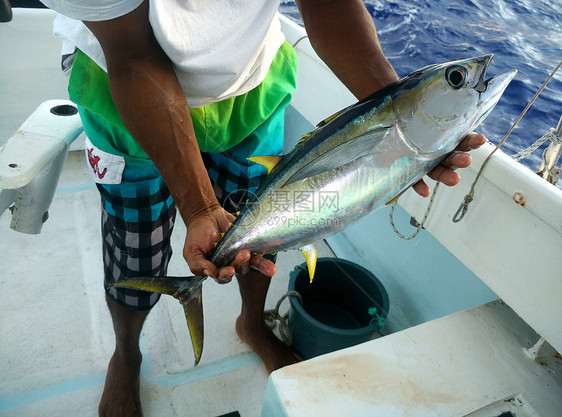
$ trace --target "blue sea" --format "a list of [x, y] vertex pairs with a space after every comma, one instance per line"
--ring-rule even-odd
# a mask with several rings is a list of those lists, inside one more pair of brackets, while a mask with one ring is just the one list
[[[558, 0], [484, 0], [480, 1], [462, 0], [424, 0], [420, 1], [402, 0], [395, 1], [365, 0], [365, 4], [374, 20], [382, 47], [387, 57], [401, 77], [425, 65], [493, 53], [494, 58], [488, 72], [489, 77], [513, 68], [519, 71], [494, 110], [478, 131], [485, 134], [490, 141], [496, 144], [500, 141], [539, 88], [562, 59], [562, 3]], [[557, 124], [562, 114], [562, 69], [560, 69], [504, 144], [502, 150], [510, 156], [527, 147]], [[543, 149], [547, 146], [548, 142], [532, 155], [520, 162], [534, 171], [538, 170]], [[293, 1], [284, 1], [281, 7], [282, 13], [300, 22], [300, 17]]]

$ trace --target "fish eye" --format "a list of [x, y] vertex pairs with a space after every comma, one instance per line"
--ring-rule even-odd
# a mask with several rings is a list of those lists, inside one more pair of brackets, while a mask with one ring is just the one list
[[467, 70], [463, 67], [458, 65], [453, 65], [448, 67], [446, 71], [445, 76], [447, 83], [454, 89], [459, 89], [465, 86], [468, 76]]

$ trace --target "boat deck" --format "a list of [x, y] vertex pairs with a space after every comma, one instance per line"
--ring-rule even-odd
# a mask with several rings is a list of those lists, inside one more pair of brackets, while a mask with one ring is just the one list
[[[102, 276], [99, 195], [86, 169], [83, 151], [70, 151], [49, 213], [50, 217], [40, 235], [26, 235], [10, 230], [11, 214], [7, 211], [0, 215], [0, 302], [3, 308], [0, 317], [0, 416], [95, 416], [103, 387], [107, 364], [114, 347], [114, 336], [102, 285]], [[258, 416], [261, 410], [268, 376], [258, 356], [236, 336], [234, 325], [241, 305], [237, 282], [222, 286], [209, 279], [204, 284], [205, 346], [201, 363], [194, 369], [192, 349], [182, 308], [174, 298], [163, 296], [148, 318], [140, 340], [144, 359], [141, 374], [141, 392], [145, 416], [195, 415], [213, 417], [237, 411], [243, 416]], [[7, 140], [28, 116], [45, 100], [67, 97], [65, 77], [60, 70], [60, 41], [51, 36], [54, 13], [48, 10], [15, 8], [13, 21], [0, 25], [0, 56], [7, 65], [0, 66], [2, 97], [0, 104], [0, 145]], [[278, 271], [270, 290], [266, 308], [272, 308], [287, 288], [289, 272], [304, 260], [300, 252], [279, 253]], [[175, 252], [169, 268], [169, 274], [186, 275], [189, 271], [181, 255], [186, 226], [178, 219], [172, 243]], [[331, 256], [329, 250], [324, 246], [319, 256]], [[78, 139], [71, 149], [81, 149]], [[281, 309], [288, 309], [288, 300]]]
[[[487, 361], [504, 362], [505, 351], [489, 344], [489, 339], [458, 326], [458, 317], [473, 317], [482, 332], [501, 333], [476, 313], [499, 297], [532, 327], [520, 326], [534, 337], [510, 342], [514, 351], [529, 350], [539, 333], [560, 352], [560, 279], [560, 212], [562, 197], [500, 153], [490, 164], [479, 186], [479, 203], [473, 205], [464, 222], [451, 227], [450, 219], [490, 149], [473, 151], [473, 167], [463, 171], [463, 183], [437, 195], [430, 219], [414, 243], [397, 238], [388, 224], [388, 213], [382, 210], [327, 241], [337, 255], [365, 266], [383, 282], [391, 300], [391, 310], [384, 332], [392, 335], [360, 347], [281, 370], [270, 379], [269, 396], [281, 416], [288, 406], [292, 415], [307, 415], [307, 403], [315, 413], [314, 402], [320, 402], [334, 414], [326, 398], [340, 404], [350, 391], [350, 384], [341, 384], [342, 391], [332, 390], [309, 372], [319, 363], [338, 367], [338, 358], [368, 348], [373, 356], [406, 348], [403, 338], [415, 333], [430, 341], [420, 360], [439, 352], [460, 370], [452, 372], [454, 384], [462, 380], [484, 388], [481, 393], [465, 388], [477, 401], [457, 412], [438, 413], [440, 398], [429, 404], [423, 392], [431, 388], [424, 375], [412, 379], [416, 384], [395, 383], [387, 398], [397, 401], [394, 416], [405, 416], [400, 387], [415, 387], [416, 402], [427, 407], [410, 415], [465, 415], [471, 410], [508, 397], [491, 397], [486, 384], [515, 386], [508, 395], [533, 389], [540, 392], [539, 401], [531, 398], [534, 407], [550, 396], [549, 404], [533, 415], [553, 416], [552, 410], [560, 410], [560, 356], [556, 353], [552, 368], [536, 361], [529, 367], [532, 378], [514, 376], [511, 363], [499, 373], [487, 366]], [[84, 151], [71, 151], [41, 235], [30, 236], [11, 231], [9, 211], [0, 215], [0, 300], [3, 308], [0, 317], [0, 416], [96, 416], [108, 361], [113, 351], [114, 337], [102, 287], [99, 196], [85, 168]], [[201, 364], [194, 369], [192, 350], [182, 309], [177, 301], [165, 295], [149, 316], [140, 340], [144, 359], [141, 374], [141, 392], [145, 416], [236, 416], [259, 416], [266, 393], [267, 374], [258, 357], [237, 336], [233, 327], [241, 305], [236, 282], [221, 286], [208, 279], [204, 289], [206, 340]], [[54, 14], [47, 10], [14, 10], [14, 22], [0, 25], [0, 55], [5, 65], [0, 66], [0, 146], [41, 103], [49, 99], [66, 97], [66, 81], [59, 68], [60, 43], [50, 36]], [[331, 75], [318, 61], [307, 42], [300, 42], [302, 32], [284, 24], [292, 44], [298, 43], [300, 87], [286, 116], [292, 131], [287, 137], [297, 139], [312, 128], [312, 124], [346, 105], [350, 94], [338, 84], [329, 82]], [[287, 290], [289, 273], [304, 257], [296, 251], [279, 254], [278, 267], [266, 305], [270, 309]], [[407, 226], [410, 216], [421, 219], [427, 205], [416, 196], [404, 194], [396, 213], [398, 224]], [[172, 242], [175, 253], [169, 268], [170, 275], [189, 274], [181, 255], [185, 228], [179, 219]], [[453, 388], [454, 395], [464, 390], [447, 381], [442, 362], [438, 360], [431, 381], [439, 393]], [[402, 362], [387, 368], [389, 374], [398, 375], [405, 367], [424, 371], [407, 357], [397, 353]], [[357, 361], [354, 368], [345, 367], [344, 374], [362, 375], [366, 362]], [[482, 380], [466, 378], [466, 370], [482, 369]], [[517, 193], [527, 196], [527, 205], [521, 205], [512, 197]], [[435, 320], [454, 315], [438, 323], [453, 323], [446, 333]], [[472, 354], [456, 362], [453, 354], [464, 354], [460, 346]], [[296, 387], [308, 381], [318, 394]], [[499, 320], [512, 335], [513, 320]], [[319, 256], [332, 256], [328, 246], [322, 246]], [[483, 354], [464, 341], [472, 337]], [[366, 388], [361, 381], [356, 390], [363, 396]], [[419, 345], [413, 343], [411, 354], [420, 352]], [[375, 415], [371, 408], [360, 415]], [[387, 407], [380, 415], [391, 416]], [[495, 357], [485, 350], [491, 345]], [[307, 378], [292, 378], [304, 372]], [[303, 391], [309, 398], [298, 399]], [[334, 374], [325, 372], [329, 381]]]
[[[107, 364], [114, 347], [114, 336], [102, 285], [100, 214], [99, 195], [86, 170], [83, 151], [69, 154], [50, 212], [50, 216], [40, 235], [25, 235], [9, 229], [11, 215], [8, 211], [0, 217], [2, 268], [0, 303], [3, 307], [0, 322], [2, 365], [0, 369], [0, 416], [95, 416], [102, 391]], [[242, 416], [258, 416], [261, 410], [268, 376], [258, 356], [236, 336], [234, 325], [241, 305], [237, 284], [219, 285], [209, 279], [204, 284], [205, 332], [205, 346], [201, 363], [194, 369], [192, 350], [181, 305], [173, 297], [163, 296], [148, 318], [141, 337], [143, 360], [141, 375], [141, 393], [146, 416], [183, 415], [217, 416], [236, 411]], [[304, 260], [300, 252], [279, 253], [278, 272], [272, 283], [266, 308], [274, 308], [276, 303], [287, 290], [289, 272]], [[172, 245], [175, 253], [169, 267], [170, 276], [190, 273], [181, 255], [186, 226], [179, 220], [173, 235]], [[321, 256], [330, 256], [329, 249], [323, 246]], [[220, 392], [209, 402], [208, 392]], [[282, 312], [289, 308], [287, 300], [282, 306]]]

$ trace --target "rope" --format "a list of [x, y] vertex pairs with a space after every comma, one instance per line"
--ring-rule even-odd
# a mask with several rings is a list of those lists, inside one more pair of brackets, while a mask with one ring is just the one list
[[288, 325], [288, 317], [289, 313], [288, 311], [283, 315], [279, 315], [279, 309], [283, 301], [289, 296], [293, 296], [297, 297], [298, 301], [302, 306], [302, 298], [299, 292], [295, 291], [289, 291], [283, 295], [277, 303], [275, 308], [272, 310], [268, 310], [264, 311], [264, 319], [268, 327], [272, 329], [275, 328], [276, 322], [280, 322], [279, 323], [278, 329], [282, 340], [286, 345], [291, 346], [293, 345], [293, 338]]
[[417, 229], [411, 236], [407, 237], [401, 234], [397, 229], [394, 223], [393, 218], [395, 207], [397, 203], [398, 199], [395, 200], [392, 204], [389, 216], [390, 218], [390, 223], [395, 233], [401, 238], [405, 240], [411, 240], [416, 237], [424, 226], [429, 214], [435, 198], [438, 189], [440, 184], [438, 181], [435, 186], [427, 207], [424, 217], [421, 223], [418, 223]]
[[515, 161], [519, 161], [529, 156], [544, 143], [549, 140], [555, 143], [560, 143], [560, 141], [555, 134], [555, 129], [551, 128], [547, 133], [536, 141], [531, 145], [525, 149], [511, 156]]
[[474, 196], [475, 186], [481, 176], [482, 172], [493, 155], [503, 144], [519, 122], [526, 113], [542, 91], [558, 70], [562, 65], [562, 61], [557, 66], [535, 94], [506, 134], [500, 142], [488, 156], [484, 161], [473, 183], [469, 192], [465, 197], [464, 201], [455, 214], [452, 220], [455, 224], [462, 220], [468, 209], [468, 205], [474, 200]]

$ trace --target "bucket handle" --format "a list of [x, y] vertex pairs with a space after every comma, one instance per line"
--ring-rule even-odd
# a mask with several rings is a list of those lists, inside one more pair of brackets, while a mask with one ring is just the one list
[[287, 297], [291, 296], [295, 296], [298, 300], [301, 305], [303, 304], [302, 297], [300, 293], [296, 291], [289, 291], [283, 295], [277, 303], [275, 309], [269, 310], [264, 311], [264, 319], [269, 328], [273, 329], [277, 321], [280, 323], [278, 328], [282, 341], [288, 346], [293, 346], [293, 338], [288, 325], [288, 320], [289, 310], [283, 315], [279, 315], [279, 309], [282, 303]]

